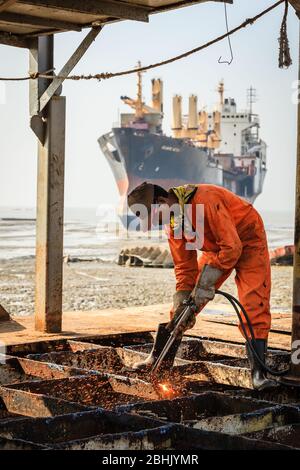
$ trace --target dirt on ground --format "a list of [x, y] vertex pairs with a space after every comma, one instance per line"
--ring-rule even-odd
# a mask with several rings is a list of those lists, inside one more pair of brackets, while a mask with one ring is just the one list
[[[64, 264], [64, 284], [63, 307], [64, 311], [71, 310], [88, 310], [151, 305], [172, 302], [172, 296], [175, 288], [174, 273], [173, 269], [169, 269], [119, 266], [112, 262], [77, 262]], [[0, 268], [0, 302], [12, 315], [27, 316], [34, 313], [34, 295], [35, 269], [34, 258], [19, 258], [11, 260], [2, 260]], [[291, 312], [292, 286], [292, 267], [286, 266], [272, 266], [272, 287], [271, 306], [273, 312]], [[224, 284], [222, 289], [236, 295], [236, 289], [234, 281], [234, 274]], [[216, 296], [214, 303], [225, 303], [223, 298]]]

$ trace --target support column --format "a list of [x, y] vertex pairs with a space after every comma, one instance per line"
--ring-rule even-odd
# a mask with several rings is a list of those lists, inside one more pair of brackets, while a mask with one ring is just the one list
[[64, 208], [64, 173], [65, 151], [65, 118], [66, 102], [65, 97], [54, 96], [50, 101], [47, 111], [46, 133], [44, 145], [39, 142], [38, 163], [37, 214], [36, 249], [36, 291], [35, 314], [35, 326], [38, 331], [53, 332], [60, 332], [62, 325], [62, 297], [63, 275], [63, 230]]
[[[293, 307], [292, 330], [292, 342], [291, 349], [292, 351], [299, 349], [300, 339], [300, 33], [299, 35], [299, 48], [298, 71], [298, 96], [297, 137], [297, 150], [296, 173], [296, 192], [295, 215], [295, 231], [294, 235], [295, 251], [294, 259], [293, 282]], [[300, 379], [300, 364], [292, 364], [291, 375]], [[298, 346], [292, 347], [295, 341], [299, 342]]]
[[[37, 210], [36, 237], [36, 275], [35, 308], [35, 328], [39, 331], [52, 333], [61, 331], [62, 323], [63, 249], [64, 184], [65, 136], [65, 118], [66, 102], [64, 97], [54, 95], [41, 113], [40, 110], [40, 98], [50, 84], [48, 80], [39, 79], [31, 81], [30, 88], [30, 103], [31, 127], [38, 138]], [[46, 36], [36, 39], [32, 42], [30, 52], [30, 72], [45, 71], [53, 68], [53, 37]]]

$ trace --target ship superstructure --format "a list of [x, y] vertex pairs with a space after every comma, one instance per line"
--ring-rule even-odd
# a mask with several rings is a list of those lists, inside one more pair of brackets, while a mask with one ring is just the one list
[[178, 95], [173, 96], [172, 125], [172, 136], [164, 135], [162, 126], [164, 117], [163, 100], [163, 82], [159, 79], [152, 79], [152, 102], [150, 106], [144, 103], [142, 95], [142, 74], [138, 71], [137, 97], [133, 99], [126, 96], [121, 97], [122, 101], [134, 110], [130, 113], [121, 113], [120, 124], [99, 139], [99, 144], [114, 174], [120, 194], [124, 196], [143, 181], [153, 182], [167, 189], [173, 186], [189, 183], [208, 183], [223, 186], [252, 202], [261, 193], [266, 172], [266, 144], [259, 137], [259, 116], [253, 113], [251, 100], [249, 110], [239, 112], [234, 98], [224, 98], [224, 82], [220, 82], [218, 87], [219, 103], [213, 111], [199, 110], [197, 95], [190, 95], [188, 102], [188, 114], [182, 114], [182, 97]]

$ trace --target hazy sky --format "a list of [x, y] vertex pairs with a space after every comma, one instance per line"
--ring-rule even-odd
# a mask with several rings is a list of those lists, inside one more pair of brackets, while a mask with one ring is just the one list
[[[228, 46], [226, 41], [182, 61], [151, 71], [144, 75], [144, 97], [150, 100], [150, 81], [154, 76], [164, 79], [165, 131], [170, 134], [171, 98], [176, 93], [182, 94], [186, 107], [189, 93], [198, 93], [200, 104], [213, 105], [217, 99], [215, 89], [219, 79], [224, 78], [227, 96], [235, 97], [239, 108], [246, 108], [246, 89], [252, 84], [257, 90], [259, 99], [254, 109], [261, 117], [261, 135], [268, 145], [268, 172], [263, 194], [257, 199], [256, 208], [271, 210], [294, 210], [294, 194], [296, 141], [296, 105], [292, 103], [293, 83], [297, 78], [298, 38], [298, 19], [291, 7], [288, 22], [288, 29], [293, 65], [287, 70], [279, 70], [278, 65], [278, 39], [283, 10], [283, 4], [257, 23], [238, 33], [232, 39], [234, 62], [230, 65], [217, 63], [221, 54], [225, 58], [229, 56]], [[66, 206], [86, 206], [95, 207], [101, 203], [117, 202], [118, 196], [114, 179], [106, 162], [98, 147], [97, 139], [101, 134], [109, 131], [119, 112], [126, 109], [120, 102], [120, 95], [136, 96], [136, 80], [134, 76], [99, 82], [65, 82], [62, 94], [67, 96], [66, 173]], [[224, 10], [223, 4], [209, 2], [153, 16], [149, 24], [127, 21], [105, 27], [103, 31], [76, 68], [74, 73], [93, 73], [119, 70], [134, 66], [140, 59], [144, 65], [167, 58], [201, 44], [225, 31]], [[18, 82], [0, 86], [0, 126], [1, 130], [0, 151], [0, 206], [34, 206], [36, 194], [36, 139], [29, 127], [28, 106], [28, 83]], [[25, 75], [28, 70], [28, 51], [0, 45], [0, 76]], [[246, 18], [252, 16], [273, 2], [269, 0], [234, 0], [234, 5], [228, 5], [230, 27], [236, 26]], [[71, 54], [87, 32], [81, 33], [66, 33], [57, 35], [55, 41], [55, 63], [57, 72]]]

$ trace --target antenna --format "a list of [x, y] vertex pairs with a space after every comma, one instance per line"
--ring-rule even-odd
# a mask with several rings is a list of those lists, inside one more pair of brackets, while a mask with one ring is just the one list
[[249, 89], [247, 89], [247, 105], [250, 111], [250, 115], [254, 114], [253, 113], [253, 104], [257, 102], [258, 98], [256, 89], [253, 87], [251, 85]]

